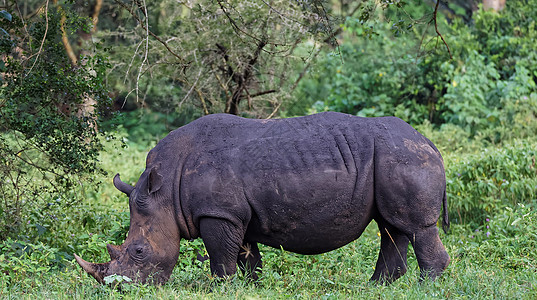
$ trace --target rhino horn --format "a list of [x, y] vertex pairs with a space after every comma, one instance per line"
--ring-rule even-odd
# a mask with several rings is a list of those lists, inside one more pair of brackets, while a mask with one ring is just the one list
[[116, 188], [120, 191], [124, 193], [128, 196], [130, 196], [131, 193], [134, 189], [134, 187], [122, 181], [121, 182], [120, 175], [118, 174], [116, 174], [113, 180], [113, 183]]
[[79, 257], [78, 255], [74, 254], [74, 256], [77, 262], [83, 269], [85, 271], [92, 276], [100, 283], [104, 283], [105, 272], [108, 268], [110, 262], [97, 264], [88, 262]]
[[107, 244], [107, 249], [110, 256], [112, 260], [115, 260], [119, 258], [121, 253], [120, 251], [121, 251], [120, 247], [115, 245]]

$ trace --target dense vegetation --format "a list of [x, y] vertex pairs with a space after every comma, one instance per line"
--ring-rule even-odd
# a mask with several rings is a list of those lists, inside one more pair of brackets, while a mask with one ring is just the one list
[[[126, 1], [104, 4], [97, 30], [93, 30], [76, 0], [50, 4], [49, 13], [22, 20], [14, 5], [0, 12], [1, 81], [0, 94], [0, 298], [36, 297], [45, 298], [159, 297], [166, 298], [374, 298], [506, 298], [529, 299], [537, 297], [537, 67], [537, 0], [507, 0], [504, 11], [472, 11], [454, 1], [446, 10], [460, 15], [438, 15], [437, 24], [449, 47], [450, 54], [437, 34], [431, 17], [435, 6], [367, 1], [355, 8], [354, 2], [336, 1], [323, 12], [322, 1], [304, 1], [304, 6], [285, 10], [286, 1], [273, 1], [273, 7], [238, 5], [245, 2], [199, 1], [198, 6], [165, 0], [148, 3], [147, 12], [118, 4]], [[207, 113], [232, 111], [251, 117], [289, 117], [330, 110], [365, 116], [395, 115], [407, 121], [436, 144], [445, 158], [451, 231], [441, 237], [453, 261], [444, 276], [435, 282], [418, 283], [418, 270], [414, 255], [409, 256], [409, 272], [390, 287], [368, 284], [377, 257], [380, 238], [375, 224], [371, 224], [359, 241], [324, 255], [302, 256], [263, 246], [264, 274], [259, 284], [247, 284], [241, 275], [217, 283], [210, 275], [208, 263], [194, 260], [196, 251], [204, 251], [200, 240], [182, 242], [182, 253], [170, 282], [162, 287], [126, 286], [122, 292], [100, 285], [86, 275], [73, 260], [73, 252], [93, 262], [107, 262], [106, 243], [122, 244], [129, 225], [127, 199], [111, 185], [111, 175], [120, 172], [124, 181], [134, 184], [143, 170], [146, 152], [170, 130]], [[64, 34], [80, 40], [72, 46], [82, 60], [74, 61], [65, 52]], [[112, 97], [129, 112], [112, 113]], [[172, 52], [138, 23], [146, 19], [152, 31]], [[94, 100], [96, 110], [84, 111], [84, 102]], [[268, 27], [254, 21], [267, 14]], [[290, 15], [308, 20], [299, 24], [291, 22]], [[40, 4], [32, 0], [26, 9], [34, 11]], [[328, 17], [316, 24], [315, 14]]]

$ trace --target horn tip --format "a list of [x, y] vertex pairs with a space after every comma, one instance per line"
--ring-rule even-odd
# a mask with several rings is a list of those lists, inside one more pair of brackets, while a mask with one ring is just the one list
[[101, 271], [99, 270], [98, 266], [102, 266], [110, 263], [102, 264], [95, 264], [87, 262], [76, 254], [73, 254], [77, 263], [81, 266], [83, 270], [96, 279], [99, 283], [103, 283], [103, 275]]
[[81, 258], [81, 257], [76, 254], [73, 254], [76, 261], [84, 270], [87, 264], [87, 262]]

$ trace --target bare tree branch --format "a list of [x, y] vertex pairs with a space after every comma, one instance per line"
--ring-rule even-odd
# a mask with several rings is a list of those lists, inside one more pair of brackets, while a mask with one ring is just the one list
[[[32, 65], [29, 70], [25, 76], [25, 77], [29, 75], [37, 62], [40, 54], [41, 54], [48, 31], [49, 24], [48, 15], [48, 7], [49, 1], [47, 0], [45, 4], [45, 32], [38, 51], [35, 55], [37, 56], [34, 61]], [[21, 15], [21, 19], [23, 19], [22, 17]]]
[[[270, 89], [272, 90], [268, 90], [260, 92], [250, 95], [248, 95], [248, 97], [253, 98], [264, 95], [274, 93], [278, 92], [277, 91], [276, 89]], [[244, 99], [244, 96], [243, 97]]]
[[167, 49], [167, 51], [182, 62], [186, 62], [186, 60], [172, 50], [169, 46], [166, 41], [163, 40], [158, 36], [151, 31], [138, 16], [136, 13], [125, 4], [119, 0], [113, 0], [119, 5], [130, 13], [136, 20], [140, 26], [158, 41]]
[[253, 56], [248, 62], [241, 77], [240, 75], [237, 82], [238, 86], [234, 92], [231, 100], [231, 104], [229, 108], [229, 113], [236, 115], [238, 114], [238, 106], [241, 100], [242, 96], [242, 92], [247, 88], [247, 84], [250, 78], [252, 69], [254, 65], [255, 65], [262, 50], [265, 47], [266, 43], [263, 39], [258, 44]]
[[449, 54], [451, 60], [453, 58], [452, 55], [451, 51], [449, 47], [442, 34], [439, 32], [437, 24], [437, 14], [439, 6], [440, 0], [437, 0], [436, 3], [435, 9], [433, 14], [433, 18], [436, 34], [440, 37], [447, 49]]

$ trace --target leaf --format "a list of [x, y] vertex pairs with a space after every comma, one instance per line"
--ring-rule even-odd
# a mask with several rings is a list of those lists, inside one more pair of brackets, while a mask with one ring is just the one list
[[0, 34], [1, 34], [8, 37], [10, 36], [8, 32], [2, 28], [0, 28]]
[[6, 11], [5, 10], [1, 10], [0, 13], [0, 17], [4, 18], [5, 19], [6, 19], [11, 22], [12, 20], [12, 15]]
[[112, 275], [111, 275], [104, 277], [104, 280], [106, 284], [110, 284], [115, 282], [119, 283], [124, 282], [132, 282], [132, 279], [128, 277], [123, 275], [114, 274]]
[[511, 225], [512, 226], [514, 226], [522, 220], [521, 218], [518, 218], [512, 222]]
[[37, 231], [39, 236], [42, 236], [47, 230], [48, 229], [43, 226], [39, 224], [35, 224]]

